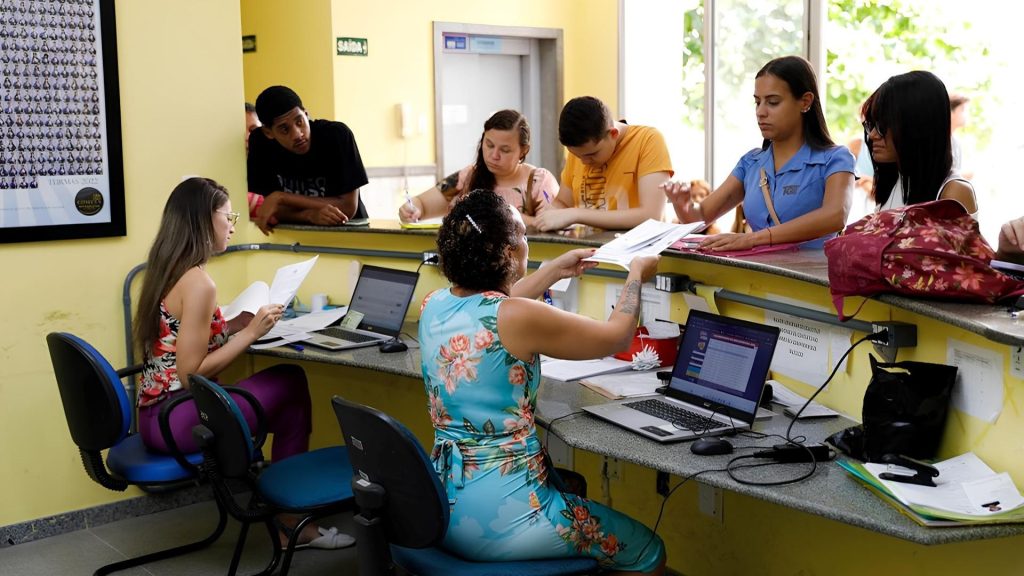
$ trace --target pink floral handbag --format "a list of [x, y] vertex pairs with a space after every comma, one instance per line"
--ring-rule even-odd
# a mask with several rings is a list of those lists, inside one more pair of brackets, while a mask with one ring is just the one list
[[824, 249], [828, 262], [828, 271], [831, 295], [840, 319], [844, 319], [843, 300], [846, 296], [871, 296], [882, 293], [895, 293], [903, 295], [989, 303], [1024, 294], [1024, 283], [993, 269], [989, 264], [995, 253], [982, 236], [977, 223], [959, 202], [947, 198], [871, 214], [846, 227], [842, 234], [825, 242]]

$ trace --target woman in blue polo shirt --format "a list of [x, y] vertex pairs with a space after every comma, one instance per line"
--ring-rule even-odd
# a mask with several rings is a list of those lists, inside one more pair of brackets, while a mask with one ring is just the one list
[[700, 204], [692, 200], [688, 183], [668, 181], [663, 186], [680, 222], [713, 221], [741, 203], [752, 232], [720, 234], [708, 237], [700, 247], [716, 251], [735, 251], [786, 243], [805, 242], [804, 247], [817, 248], [843, 228], [850, 207], [854, 177], [854, 157], [846, 147], [835, 145], [829, 134], [820, 103], [815, 75], [808, 62], [796, 55], [771, 60], [756, 74], [754, 96], [756, 116], [764, 142], [761, 148], [750, 151], [741, 158], [726, 181]]

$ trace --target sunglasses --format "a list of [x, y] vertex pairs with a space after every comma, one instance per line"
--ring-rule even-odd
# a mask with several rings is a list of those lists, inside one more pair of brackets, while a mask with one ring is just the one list
[[875, 122], [869, 120], [865, 120], [862, 124], [865, 134], [869, 134], [873, 131], [877, 132], [880, 137], [884, 138], [886, 133], [886, 128]]

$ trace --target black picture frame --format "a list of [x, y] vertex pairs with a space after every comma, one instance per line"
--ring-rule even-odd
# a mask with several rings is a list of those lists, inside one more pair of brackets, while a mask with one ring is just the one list
[[30, 242], [126, 236], [125, 200], [114, 0], [0, 0], [0, 143], [0, 243]]

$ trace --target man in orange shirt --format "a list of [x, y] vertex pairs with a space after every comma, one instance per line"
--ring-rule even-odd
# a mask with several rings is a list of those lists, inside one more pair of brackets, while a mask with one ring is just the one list
[[629, 229], [651, 218], [661, 220], [666, 199], [659, 186], [673, 175], [668, 151], [661, 133], [653, 127], [629, 125], [623, 120], [614, 121], [606, 105], [597, 98], [586, 96], [572, 99], [563, 108], [559, 121], [559, 139], [570, 153], [561, 176], [561, 187], [550, 208], [537, 217], [534, 226], [543, 231], [562, 229], [573, 224], [582, 224], [604, 229]]

